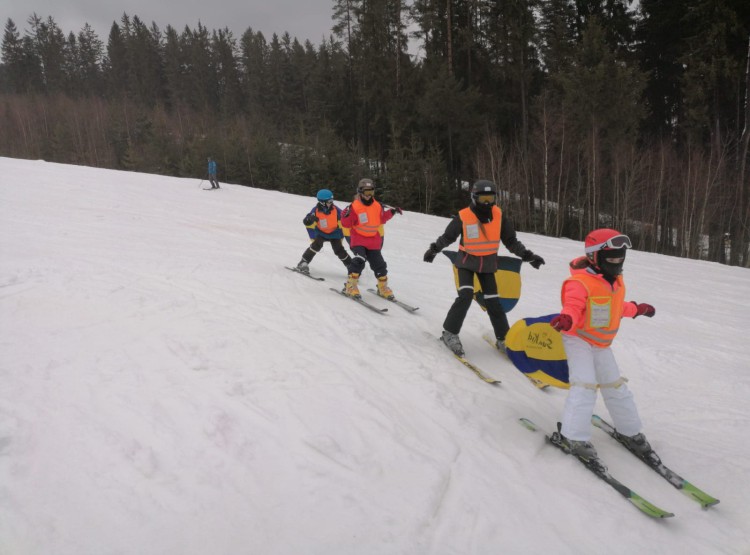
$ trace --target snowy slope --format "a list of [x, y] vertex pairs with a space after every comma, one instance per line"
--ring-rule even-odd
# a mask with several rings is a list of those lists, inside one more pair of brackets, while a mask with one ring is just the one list
[[[225, 184], [221, 191], [201, 192], [199, 181], [0, 158], [0, 552], [4, 555], [405, 554], [633, 554], [750, 554], [750, 379], [747, 336], [750, 278], [749, 270], [632, 251], [625, 265], [630, 299], [656, 305], [656, 317], [625, 321], [614, 349], [636, 398], [648, 437], [667, 464], [722, 501], [705, 512], [596, 429], [593, 439], [613, 474], [654, 503], [677, 514], [672, 520], [651, 521], [583, 468], [516, 423], [522, 415], [551, 427], [561, 413], [565, 391], [539, 392], [483, 342], [480, 334], [491, 329], [486, 315], [473, 306], [461, 335], [469, 358], [504, 382], [499, 388], [481, 382], [424, 333], [437, 334], [455, 294], [449, 262], [441, 255], [429, 266], [420, 257], [448, 220], [409, 212], [387, 223], [385, 253], [395, 294], [422, 308], [413, 315], [373, 297], [373, 302], [390, 308], [386, 316], [376, 315], [327, 289], [343, 285], [345, 270], [327, 247], [312, 263], [313, 272], [327, 279], [318, 283], [282, 269], [297, 262], [308, 242], [301, 221], [314, 199]], [[547, 259], [539, 272], [523, 265], [523, 294], [509, 321], [556, 312], [568, 261], [581, 253], [581, 243], [520, 233], [527, 246]], [[375, 279], [368, 269], [362, 285], [372, 287]]]

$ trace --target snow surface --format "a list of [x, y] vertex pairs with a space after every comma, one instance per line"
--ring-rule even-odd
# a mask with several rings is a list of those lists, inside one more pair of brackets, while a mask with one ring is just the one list
[[[625, 321], [614, 348], [624, 375], [628, 376], [649, 438], [667, 465], [722, 501], [706, 512], [596, 429], [593, 440], [613, 474], [655, 504], [676, 513], [672, 520], [651, 520], [579, 464], [516, 423], [523, 415], [551, 428], [561, 414], [566, 392], [539, 392], [480, 338], [491, 329], [486, 315], [473, 305], [462, 332], [468, 358], [504, 382], [497, 388], [481, 382], [425, 333], [437, 334], [455, 294], [449, 261], [440, 255], [432, 265], [421, 262], [424, 251], [446, 226], [447, 219], [408, 212], [386, 224], [385, 255], [396, 295], [422, 308], [414, 315], [370, 295], [371, 301], [390, 310], [378, 316], [327, 289], [343, 286], [344, 270], [327, 245], [310, 267], [327, 281], [317, 283], [282, 268], [296, 263], [309, 242], [301, 220], [315, 199], [232, 185], [210, 192], [200, 191], [198, 181], [0, 157], [0, 551], [3, 555], [406, 554], [750, 554], [750, 369], [747, 337], [750, 278], [748, 269], [632, 251], [625, 266], [630, 299], [655, 305], [656, 317]], [[556, 312], [568, 261], [582, 252], [581, 242], [520, 233], [523, 242], [547, 261], [539, 272], [523, 265], [523, 294], [509, 321]], [[375, 285], [369, 269], [362, 279], [364, 287]]]

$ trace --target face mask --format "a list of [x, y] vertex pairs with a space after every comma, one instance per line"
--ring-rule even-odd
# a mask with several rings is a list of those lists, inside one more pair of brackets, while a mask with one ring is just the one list
[[602, 250], [597, 253], [597, 266], [603, 275], [614, 278], [622, 274], [626, 252], [625, 247], [618, 249]]

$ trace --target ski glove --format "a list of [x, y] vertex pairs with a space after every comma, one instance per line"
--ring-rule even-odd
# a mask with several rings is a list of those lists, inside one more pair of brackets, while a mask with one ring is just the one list
[[403, 210], [399, 207], [392, 207], [390, 210], [393, 215], [397, 214], [401, 215], [403, 214]]
[[644, 303], [635, 303], [637, 311], [635, 317], [642, 315], [648, 317], [653, 317], [655, 313], [655, 309], [652, 305]]
[[535, 269], [539, 269], [541, 265], [545, 264], [544, 260], [541, 256], [534, 254], [531, 250], [526, 250], [521, 258], [525, 262], [529, 262], [531, 266], [535, 268]]
[[342, 217], [348, 217], [350, 212], [351, 206], [352, 205], [348, 205], [342, 212]]
[[551, 327], [557, 331], [567, 331], [571, 329], [572, 325], [572, 319], [569, 315], [565, 314], [560, 314], [553, 318], [550, 322]]
[[425, 262], [432, 263], [439, 252], [434, 242], [425, 253], [423, 259]]
[[318, 221], [318, 217], [314, 214], [313, 213], [309, 213], [304, 219], [303, 221], [304, 225], [308, 226]]

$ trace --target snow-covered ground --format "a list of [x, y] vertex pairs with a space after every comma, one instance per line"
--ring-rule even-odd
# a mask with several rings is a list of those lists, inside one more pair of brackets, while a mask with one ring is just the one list
[[[596, 429], [593, 440], [612, 473], [650, 501], [677, 514], [670, 520], [650, 520], [579, 464], [516, 423], [524, 415], [550, 428], [560, 416], [566, 392], [539, 392], [480, 338], [491, 329], [486, 314], [472, 307], [461, 335], [469, 358], [503, 382], [498, 388], [481, 382], [424, 332], [437, 334], [455, 293], [449, 261], [441, 255], [430, 266], [421, 257], [448, 220], [409, 212], [387, 223], [384, 253], [396, 295], [422, 308], [413, 315], [372, 296], [372, 302], [390, 308], [386, 316], [373, 313], [327, 289], [343, 285], [344, 269], [327, 246], [310, 267], [327, 281], [317, 283], [282, 268], [296, 263], [309, 242], [301, 220], [315, 199], [230, 185], [212, 193], [199, 190], [200, 181], [0, 158], [0, 552], [4, 555], [467, 554], [750, 554], [750, 369], [747, 331], [750, 324], [750, 273], [747, 269], [631, 251], [625, 266], [630, 299], [655, 305], [656, 317], [624, 321], [614, 348], [624, 375], [628, 376], [649, 438], [666, 464], [722, 501], [706, 512]], [[520, 233], [521, 240], [548, 261], [538, 272], [524, 264], [522, 297], [509, 321], [556, 312], [568, 261], [583, 252], [579, 242]], [[368, 269], [362, 285], [372, 287], [375, 279]]]

